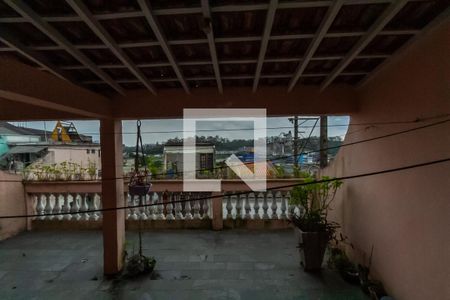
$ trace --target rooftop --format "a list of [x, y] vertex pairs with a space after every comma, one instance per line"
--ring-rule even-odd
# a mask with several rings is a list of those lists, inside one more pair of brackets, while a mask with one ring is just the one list
[[[0, 298], [47, 299], [87, 299], [116, 299], [271, 299], [367, 299], [359, 288], [344, 282], [338, 274], [324, 269], [321, 275], [306, 274], [299, 265], [299, 258], [292, 230], [274, 231], [254, 231], [238, 230], [217, 232], [198, 230], [172, 230], [168, 231], [148, 232], [143, 234], [144, 254], [155, 256], [157, 263], [153, 277], [129, 281], [108, 280], [103, 277], [102, 260], [102, 244], [101, 233], [92, 231], [70, 232], [53, 231], [24, 233], [10, 239], [0, 242], [0, 252], [2, 259], [0, 263]], [[127, 238], [130, 253], [133, 244], [137, 247], [137, 235], [128, 231]]]

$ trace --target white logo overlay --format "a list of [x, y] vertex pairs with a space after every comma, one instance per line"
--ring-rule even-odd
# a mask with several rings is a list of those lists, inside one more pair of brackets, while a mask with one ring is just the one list
[[266, 150], [266, 109], [184, 109], [183, 116], [183, 187], [183, 191], [210, 192], [221, 192], [221, 180], [217, 179], [196, 179], [196, 174], [201, 170], [198, 168], [196, 150], [196, 129], [198, 121], [206, 122], [229, 121], [253, 122], [253, 138], [254, 142], [253, 153], [253, 162], [249, 163], [242, 162], [237, 156], [233, 154], [225, 160], [225, 164], [254, 191], [266, 191], [266, 175], [267, 171]]

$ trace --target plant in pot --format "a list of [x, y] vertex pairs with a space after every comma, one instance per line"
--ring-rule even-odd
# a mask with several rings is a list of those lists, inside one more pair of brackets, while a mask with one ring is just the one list
[[301, 262], [306, 271], [316, 271], [321, 269], [324, 255], [329, 241], [336, 238], [336, 231], [339, 227], [338, 223], [328, 221], [328, 213], [331, 209], [330, 206], [334, 199], [337, 191], [343, 183], [341, 181], [324, 176], [321, 181], [315, 181], [313, 177], [309, 176], [304, 179], [303, 184], [297, 186], [292, 190], [289, 204], [299, 207], [299, 212], [295, 212], [291, 217], [291, 221], [294, 225], [298, 239]]
[[330, 250], [330, 255], [328, 261], [328, 265], [329, 267], [338, 271], [343, 279], [349, 283], [359, 285], [359, 274], [357, 266], [352, 262], [349, 259], [344, 251], [336, 247], [331, 247]]
[[[141, 122], [137, 120], [137, 140], [136, 144], [135, 167], [132, 173], [128, 187], [130, 196], [133, 200], [136, 195], [139, 199], [139, 206], [142, 206], [145, 199], [150, 191], [151, 185], [150, 181], [151, 175], [147, 168], [145, 156], [143, 149], [141, 133], [140, 132]], [[127, 268], [128, 275], [132, 277], [143, 274], [148, 274], [152, 272], [157, 261], [152, 257], [143, 256], [142, 245], [142, 221], [139, 217], [139, 252], [133, 255], [127, 259], [126, 270]], [[145, 168], [140, 171], [139, 154], [139, 147], [142, 154], [142, 164]]]

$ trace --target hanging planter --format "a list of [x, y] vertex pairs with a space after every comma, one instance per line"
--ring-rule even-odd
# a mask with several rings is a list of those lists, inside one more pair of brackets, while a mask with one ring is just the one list
[[[134, 169], [131, 175], [129, 186], [129, 192], [131, 196], [145, 196], [149, 193], [151, 186], [150, 180], [151, 178], [151, 174], [147, 168], [147, 164], [144, 153], [140, 128], [141, 126], [141, 121], [137, 120], [137, 138], [135, 152], [135, 156]], [[139, 153], [141, 150], [143, 170], [140, 170], [139, 165]]]
[[150, 191], [151, 186], [150, 179], [151, 178], [150, 173], [146, 170], [142, 171], [135, 171], [132, 173], [129, 185], [129, 192], [131, 196], [146, 196]]
[[[135, 159], [135, 167], [131, 175], [129, 186], [129, 194], [133, 200], [135, 196], [139, 196], [139, 206], [143, 206], [143, 201], [149, 193], [151, 188], [151, 182], [150, 184], [151, 174], [147, 168], [140, 129], [141, 125], [141, 121], [137, 120], [137, 135]], [[148, 274], [152, 272], [157, 261], [152, 257], [148, 257], [142, 254], [142, 221], [139, 217], [139, 252], [128, 258], [126, 267], [128, 276], [132, 277], [144, 274]], [[139, 156], [139, 150], [141, 151], [143, 170], [140, 169]]]

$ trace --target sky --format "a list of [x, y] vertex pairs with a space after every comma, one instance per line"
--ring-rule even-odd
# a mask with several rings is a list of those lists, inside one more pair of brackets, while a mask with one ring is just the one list
[[[253, 139], [253, 123], [248, 121], [227, 121], [219, 122], [203, 121], [197, 123], [197, 134], [207, 136], [218, 136], [230, 139]], [[157, 142], [162, 143], [168, 139], [177, 137], [182, 138], [183, 134], [182, 130], [183, 124], [183, 119], [166, 119], [162, 120], [142, 120], [141, 132], [144, 144], [153, 144]], [[267, 136], [277, 136], [283, 133], [293, 132], [293, 126], [287, 117], [269, 117], [267, 120]], [[349, 116], [334, 116], [328, 118], [329, 127], [328, 132], [330, 137], [337, 136], [344, 138], [348, 128]], [[99, 141], [99, 121], [89, 121], [71, 120], [75, 125], [79, 133], [92, 136], [94, 141]], [[136, 144], [136, 121], [122, 121], [124, 145], [131, 146]], [[56, 121], [36, 121], [32, 122], [13, 122], [14, 125], [42, 129], [53, 130]], [[307, 137], [310, 133], [314, 126], [315, 119], [310, 119], [305, 121], [300, 127], [300, 137]], [[312, 136], [319, 136], [320, 121], [312, 132]], [[299, 124], [303, 122], [300, 119]]]

